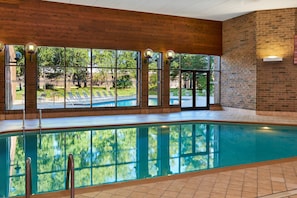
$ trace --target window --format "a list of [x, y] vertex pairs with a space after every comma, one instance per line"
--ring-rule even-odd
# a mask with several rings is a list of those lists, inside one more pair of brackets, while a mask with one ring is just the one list
[[6, 45], [5, 50], [5, 100], [6, 110], [16, 110], [25, 109], [25, 65], [24, 46], [22, 45]]
[[180, 103], [180, 99], [179, 101], [180, 95], [180, 59], [180, 55], [178, 54], [177, 53], [175, 57], [170, 63], [170, 99], [169, 101], [170, 105], [179, 105]]
[[162, 58], [161, 53], [158, 53], [154, 52], [152, 58], [149, 59], [148, 72], [148, 98], [148, 105], [151, 106], [157, 106], [161, 105], [161, 81], [162, 62]]
[[37, 109], [67, 108], [88, 108], [111, 107], [134, 106], [138, 106], [139, 72], [139, 52], [134, 51], [116, 50], [93, 49], [77, 48], [47, 47], [39, 47], [38, 52], [38, 75], [37, 82], [38, 86], [37, 95]]
[[65, 69], [66, 73], [65, 78], [66, 84], [65, 89], [66, 87], [66, 103], [68, 108], [89, 107], [91, 106], [91, 96], [90, 98], [91, 90], [91, 77], [90, 79], [91, 68], [90, 49], [78, 48], [66, 48], [66, 65]]
[[[65, 49], [60, 47], [39, 47], [37, 53], [38, 53], [37, 60], [37, 64], [38, 64], [37, 68], [38, 72], [37, 73], [37, 109], [64, 108], [64, 99], [65, 89], [64, 91], [65, 83]], [[66, 79], [66, 83], [70, 81], [70, 79]]]
[[117, 94], [117, 106], [138, 106], [138, 88], [140, 84], [139, 81], [140, 78], [138, 77], [140, 72], [139, 67], [138, 53], [134, 51], [126, 51], [120, 50], [118, 51], [117, 52], [117, 69], [115, 85], [114, 86], [116, 90]]
[[210, 56], [210, 104], [220, 104], [220, 79], [221, 75], [220, 68], [220, 57], [218, 56]]

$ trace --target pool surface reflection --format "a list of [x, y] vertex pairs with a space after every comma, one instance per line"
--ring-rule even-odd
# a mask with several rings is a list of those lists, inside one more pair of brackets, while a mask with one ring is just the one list
[[34, 133], [7, 135], [0, 135], [0, 161], [1, 180], [0, 187], [0, 197], [20, 196], [25, 194], [25, 159], [30, 156], [32, 160], [32, 173], [33, 177], [32, 184], [34, 194], [61, 190], [65, 190], [65, 183], [68, 154], [72, 153], [74, 157], [75, 171], [75, 187], [82, 187], [168, 175], [250, 163], [297, 156], [297, 145], [294, 141], [297, 137], [297, 127], [272, 126], [207, 123], [189, 123], [185, 122], [165, 125], [152, 125], [89, 129], [77, 129], [58, 131], [45, 131]]

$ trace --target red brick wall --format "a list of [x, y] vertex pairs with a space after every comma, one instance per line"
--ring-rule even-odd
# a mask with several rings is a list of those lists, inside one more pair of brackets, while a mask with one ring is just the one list
[[222, 106], [249, 109], [256, 109], [256, 36], [256, 13], [245, 15], [223, 22], [223, 55], [221, 59], [221, 102]]
[[[272, 111], [297, 112], [297, 65], [293, 65], [294, 36], [296, 33], [296, 25], [297, 9], [281, 9], [277, 10], [259, 11], [239, 17], [223, 22], [223, 45], [222, 68], [222, 84], [221, 88], [222, 94], [222, 105], [230, 107], [249, 109], [253, 109], [259, 111]], [[283, 62], [263, 62], [263, 56], [276, 55], [284, 58]]]
[[[297, 9], [284, 9], [282, 10], [276, 10], [257, 12], [257, 64], [257, 111], [274, 111], [297, 112], [297, 65], [293, 65], [294, 43], [294, 36], [296, 33], [296, 13]], [[275, 55], [283, 57], [283, 62], [263, 62], [262, 58], [269, 55]]]

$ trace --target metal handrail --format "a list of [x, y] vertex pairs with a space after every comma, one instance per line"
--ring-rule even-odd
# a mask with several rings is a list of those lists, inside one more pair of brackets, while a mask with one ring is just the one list
[[71, 190], [70, 194], [71, 192], [70, 197], [73, 198], [74, 198], [74, 193], [75, 195], [74, 191], [75, 187], [74, 189], [74, 164], [73, 155], [71, 154], [69, 154], [68, 159], [67, 171], [66, 186], [67, 191], [69, 188], [69, 178], [71, 173]]
[[26, 169], [25, 174], [25, 182], [26, 190], [25, 195], [26, 193], [26, 198], [27, 198], [31, 197], [29, 196], [32, 195], [32, 180], [31, 165], [31, 159], [29, 156], [26, 160], [26, 164], [25, 169]]

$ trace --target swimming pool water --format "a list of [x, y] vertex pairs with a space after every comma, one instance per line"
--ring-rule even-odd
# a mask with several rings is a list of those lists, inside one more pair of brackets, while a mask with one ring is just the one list
[[32, 160], [33, 190], [34, 194], [61, 190], [65, 190], [65, 184], [67, 161], [68, 154], [72, 153], [74, 157], [75, 169], [75, 187], [81, 187], [126, 181], [209, 169], [290, 157], [297, 156], [297, 127], [228, 124], [208, 123], [174, 123], [176, 124], [135, 126], [108, 128], [86, 129], [78, 129], [59, 131], [43, 131], [39, 133], [32, 133], [9, 135], [0, 135], [0, 197], [20, 196], [25, 194], [25, 159], [30, 156]]

